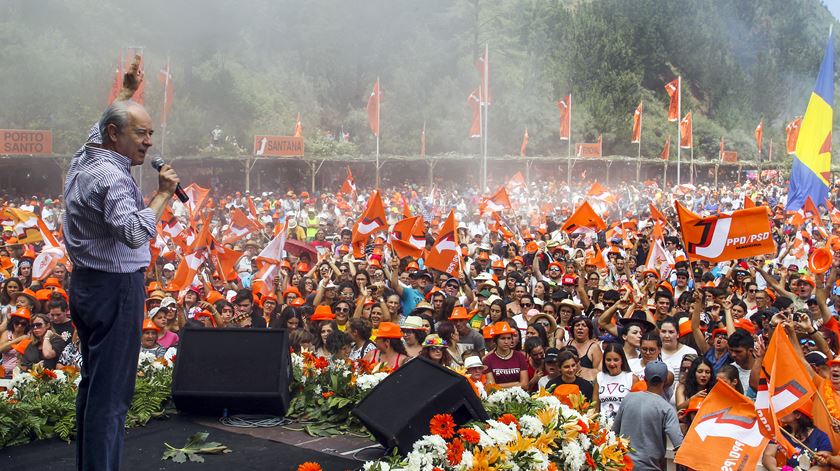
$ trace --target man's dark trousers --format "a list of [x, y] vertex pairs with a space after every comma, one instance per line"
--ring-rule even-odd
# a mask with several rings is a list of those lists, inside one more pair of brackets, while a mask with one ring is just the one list
[[78, 269], [72, 272], [69, 297], [72, 318], [80, 338], [82, 359], [82, 378], [78, 388], [76, 407], [77, 429], [77, 467], [82, 471], [118, 470], [123, 446], [125, 417], [134, 393], [145, 299], [143, 271], [124, 274]]

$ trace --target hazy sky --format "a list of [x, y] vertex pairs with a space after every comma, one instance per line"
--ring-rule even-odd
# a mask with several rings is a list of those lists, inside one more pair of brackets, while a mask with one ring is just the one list
[[836, 18], [840, 19], [840, 0], [823, 0], [824, 3], [835, 17]]

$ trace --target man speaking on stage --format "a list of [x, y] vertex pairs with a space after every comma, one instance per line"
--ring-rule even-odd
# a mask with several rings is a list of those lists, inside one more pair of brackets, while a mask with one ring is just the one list
[[70, 289], [71, 315], [81, 341], [82, 366], [76, 406], [77, 420], [77, 465], [79, 470], [119, 470], [124, 434], [124, 421], [134, 393], [145, 299], [144, 272], [150, 262], [149, 241], [156, 236], [156, 225], [180, 181], [172, 168], [165, 164], [160, 170], [158, 191], [146, 208], [140, 189], [130, 174], [131, 166], [142, 165], [152, 144], [152, 121], [143, 106], [130, 100], [143, 78], [138, 55], [124, 77], [124, 87], [117, 99], [106, 110], [84, 146], [74, 156], [67, 174], [64, 192], [66, 211], [63, 228], [67, 252], [74, 266]]

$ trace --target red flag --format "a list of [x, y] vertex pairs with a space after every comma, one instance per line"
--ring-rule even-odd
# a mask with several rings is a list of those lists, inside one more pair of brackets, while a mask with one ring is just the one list
[[161, 127], [165, 128], [173, 101], [173, 86], [169, 60], [167, 60], [167, 64], [165, 69], [161, 69], [158, 76], [158, 80], [164, 85], [164, 100], [161, 118]]
[[342, 186], [339, 191], [341, 194], [351, 195], [356, 193], [356, 187], [354, 178], [351, 170], [349, 166], [347, 168], [348, 174]]
[[582, 205], [578, 207], [568, 220], [564, 223], [561, 229], [569, 233], [579, 232], [583, 230], [598, 232], [602, 231], [606, 229], [606, 225], [599, 215], [598, 215], [586, 200]]
[[426, 154], [426, 125], [425, 120], [423, 126], [421, 133], [420, 140], [420, 156], [425, 158]]
[[190, 199], [185, 205], [186, 206], [191, 219], [196, 220], [199, 216], [201, 211], [208, 201], [209, 189], [205, 189], [194, 183], [192, 183], [183, 189]]
[[115, 74], [109, 94], [108, 101], [108, 105], [114, 102], [118, 96], [123, 86], [123, 80], [122, 63], [123, 59], [121, 50], [117, 66], [115, 70]]
[[786, 148], [788, 154], [795, 154], [796, 144], [797, 140], [802, 121], [802, 117], [797, 117], [791, 122], [786, 126]]
[[475, 66], [480, 75], [480, 88], [481, 92], [480, 99], [481, 104], [491, 105], [491, 97], [489, 85], [489, 49], [487, 45], [485, 45], [485, 50], [483, 55], [476, 60]]
[[260, 225], [256, 223], [238, 208], [234, 208], [231, 212], [231, 217], [229, 225], [222, 243], [231, 244], [241, 239], [252, 232], [258, 231], [261, 229]]
[[523, 139], [520, 148], [520, 156], [525, 158], [526, 154], [526, 150], [529, 138], [527, 127], [524, 132]]
[[480, 88], [473, 91], [468, 98], [468, 104], [472, 110], [472, 119], [469, 134], [470, 138], [481, 138], [481, 121], [480, 98]]
[[420, 257], [425, 247], [425, 230], [423, 218], [419, 216], [406, 218], [396, 223], [391, 230], [389, 234], [389, 239], [392, 246], [398, 257], [403, 258], [409, 256], [416, 258]]
[[374, 190], [368, 202], [364, 212], [354, 226], [353, 231], [351, 244], [353, 248], [355, 257], [359, 258], [363, 256], [363, 249], [370, 235], [383, 230], [387, 230], [388, 226], [386, 219], [383, 203], [380, 195], [378, 191]]
[[460, 249], [457, 231], [457, 225], [454, 214], [454, 210], [450, 210], [450, 212], [439, 234], [440, 234], [429, 251], [425, 260], [425, 266], [447, 273], [451, 276], [456, 277], [460, 277]]
[[681, 133], [680, 140], [680, 147], [683, 148], [689, 149], [693, 147], [692, 119], [692, 113], [688, 112], [685, 116], [680, 122], [680, 129]]
[[[302, 125], [300, 113], [299, 111], [297, 114], [295, 126], [294, 131], [294, 137], [303, 137], [302, 130]], [[378, 112], [377, 115], [378, 117]]]
[[512, 207], [506, 188], [502, 186], [488, 198], [482, 199], [479, 206], [482, 214], [487, 210], [495, 212], [501, 211], [504, 209], [511, 209]]
[[737, 469], [742, 470], [755, 469], [762, 459], [762, 453], [769, 440], [761, 434], [759, 420], [752, 402], [734, 389], [726, 381], [718, 381], [703, 401], [686, 435], [682, 445], [677, 452], [674, 461], [689, 468], [698, 470]]
[[662, 160], [669, 160], [671, 139], [669, 134], [666, 140], [664, 147], [660, 154], [661, 161]]
[[681, 80], [679, 77], [665, 85], [665, 89], [670, 98], [668, 116], [668, 121], [678, 121], [679, 119], [678, 111], [681, 91]]
[[561, 140], [570, 140], [571, 107], [571, 93], [556, 103], [559, 110], [560, 116], [559, 134]]
[[640, 143], [641, 133], [641, 124], [642, 118], [643, 104], [640, 102], [634, 113], [633, 118], [633, 123], [632, 132], [631, 143]]
[[380, 89], [379, 78], [377, 78], [367, 104], [367, 112], [369, 121], [369, 125], [371, 130], [375, 136], [379, 137], [380, 133], [380, 119], [381, 91]]
[[719, 147], [719, 157], [721, 161], [723, 160], [723, 156], [725, 152], [725, 143], [724, 138], [725, 137], [721, 136]]
[[763, 120], [759, 122], [759, 123], [755, 130], [755, 138], [757, 146], [758, 151], [760, 154], [762, 150], [763, 140]]

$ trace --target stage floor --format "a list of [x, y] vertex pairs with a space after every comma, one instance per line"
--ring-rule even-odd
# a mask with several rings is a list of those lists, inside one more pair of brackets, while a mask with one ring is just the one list
[[[374, 459], [382, 454], [381, 448], [361, 450], [366, 447], [376, 446], [375, 442], [360, 437], [343, 437], [313, 438], [303, 433], [281, 427], [244, 429], [224, 426], [215, 420], [174, 415], [165, 420], [151, 420], [147, 426], [133, 429], [127, 431], [121, 470], [225, 470], [295, 470], [299, 464], [308, 461], [319, 462], [325, 471], [359, 470], [364, 459]], [[44, 440], [25, 445], [0, 449], [0, 469], [10, 469], [52, 471], [75, 471], [75, 445], [55, 440]], [[205, 463], [175, 463], [171, 461], [161, 461], [165, 442], [176, 447], [183, 446], [189, 436], [202, 431], [209, 432], [208, 441], [217, 441], [229, 447], [233, 452], [222, 455], [204, 455]], [[299, 427], [296, 423], [288, 427]]]

